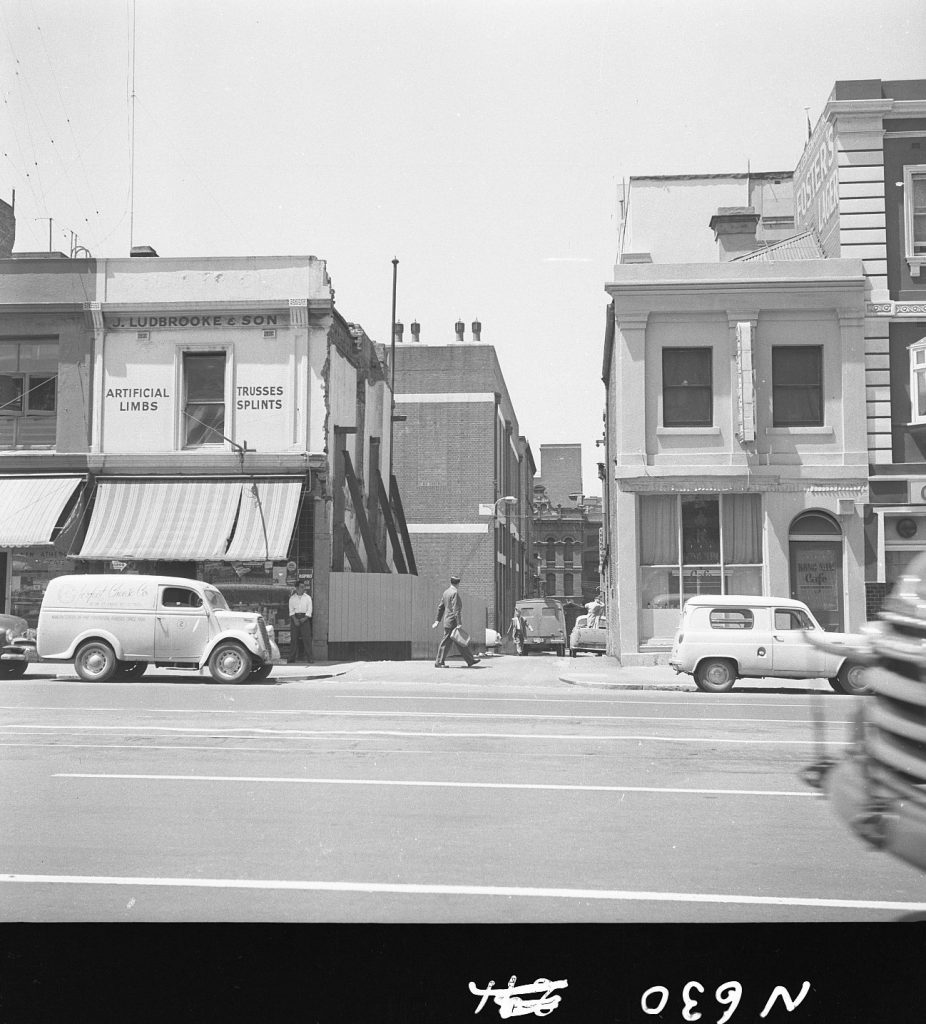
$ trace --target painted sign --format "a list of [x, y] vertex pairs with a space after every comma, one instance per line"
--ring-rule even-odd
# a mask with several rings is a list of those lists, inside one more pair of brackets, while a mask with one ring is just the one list
[[827, 120], [821, 118], [799, 162], [793, 178], [795, 213], [795, 227], [801, 231], [813, 227], [823, 239], [832, 218], [836, 215], [838, 206], [838, 162], [833, 127]]
[[123, 329], [146, 330], [157, 328], [193, 328], [242, 327], [252, 326], [273, 327], [279, 324], [280, 314], [264, 314], [180, 314], [158, 315], [110, 316], [103, 317], [107, 329]]
[[839, 589], [840, 567], [838, 563], [839, 546], [831, 543], [817, 544], [802, 542], [797, 546], [795, 570], [795, 597], [806, 604], [814, 611], [826, 612], [837, 611], [839, 607]]

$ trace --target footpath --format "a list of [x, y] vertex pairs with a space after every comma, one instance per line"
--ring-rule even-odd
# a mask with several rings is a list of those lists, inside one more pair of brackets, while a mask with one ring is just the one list
[[[698, 691], [693, 679], [689, 674], [677, 674], [667, 665], [641, 666], [632, 667], [621, 665], [618, 659], [608, 656], [580, 656], [570, 660], [568, 669], [559, 673], [560, 681], [576, 686], [597, 689], [616, 689]], [[734, 692], [759, 691], [771, 693], [790, 692], [834, 692], [826, 679], [800, 679], [767, 678], [763, 679], [739, 679], [734, 686]]]

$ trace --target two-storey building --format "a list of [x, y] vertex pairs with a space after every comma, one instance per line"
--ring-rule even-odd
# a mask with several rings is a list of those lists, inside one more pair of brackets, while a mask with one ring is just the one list
[[[738, 198], [723, 175], [719, 194], [709, 178], [681, 189], [698, 208], [685, 222], [701, 225], [699, 241], [679, 240], [679, 250], [689, 260], [672, 258], [671, 225], [635, 206], [633, 178], [626, 198], [615, 277], [606, 287], [611, 303], [602, 364], [606, 390], [604, 487], [608, 529], [603, 554], [612, 649], [627, 665], [657, 659], [668, 650], [685, 598], [701, 593], [790, 595], [805, 600], [828, 628], [857, 628], [865, 618], [864, 595], [857, 583], [865, 561], [861, 510], [868, 493], [863, 419], [865, 279], [860, 259], [827, 259], [811, 231], [781, 239], [776, 231], [787, 219], [787, 204], [775, 203], [771, 235], [765, 235], [754, 181], [746, 180]], [[767, 194], [782, 195], [790, 175], [755, 175]], [[705, 234], [713, 246], [714, 262], [705, 262]]]
[[327, 656], [330, 582], [341, 572], [406, 573], [415, 566], [393, 481], [387, 484], [392, 397], [380, 349], [338, 313], [324, 262], [313, 257], [161, 258], [142, 248], [137, 257], [117, 259], [15, 258], [0, 259], [0, 549], [3, 604], [33, 623], [49, 576], [70, 571], [167, 573], [206, 580], [220, 587], [230, 602], [259, 610], [278, 627], [285, 648], [288, 597], [297, 578], [306, 580], [315, 599], [315, 654]]

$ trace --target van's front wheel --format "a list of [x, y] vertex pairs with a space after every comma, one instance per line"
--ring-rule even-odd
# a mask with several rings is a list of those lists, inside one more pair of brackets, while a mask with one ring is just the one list
[[115, 673], [117, 666], [117, 661], [113, 649], [106, 642], [93, 640], [82, 644], [76, 653], [74, 661], [74, 667], [79, 677], [85, 681], [98, 682], [108, 681]]
[[250, 655], [238, 642], [229, 641], [218, 644], [210, 656], [208, 664], [210, 673], [216, 682], [234, 684], [242, 683], [249, 678], [252, 670], [252, 660]]
[[733, 686], [737, 677], [734, 663], [726, 659], [706, 659], [699, 664], [694, 675], [696, 686], [704, 692], [717, 693], [729, 691]]

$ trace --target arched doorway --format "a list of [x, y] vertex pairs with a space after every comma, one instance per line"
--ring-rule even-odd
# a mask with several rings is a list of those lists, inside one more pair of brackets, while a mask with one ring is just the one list
[[843, 588], [843, 537], [841, 528], [835, 518], [822, 511], [808, 511], [797, 516], [792, 522], [789, 533], [790, 597], [805, 602], [824, 629], [839, 631], [844, 630]]

